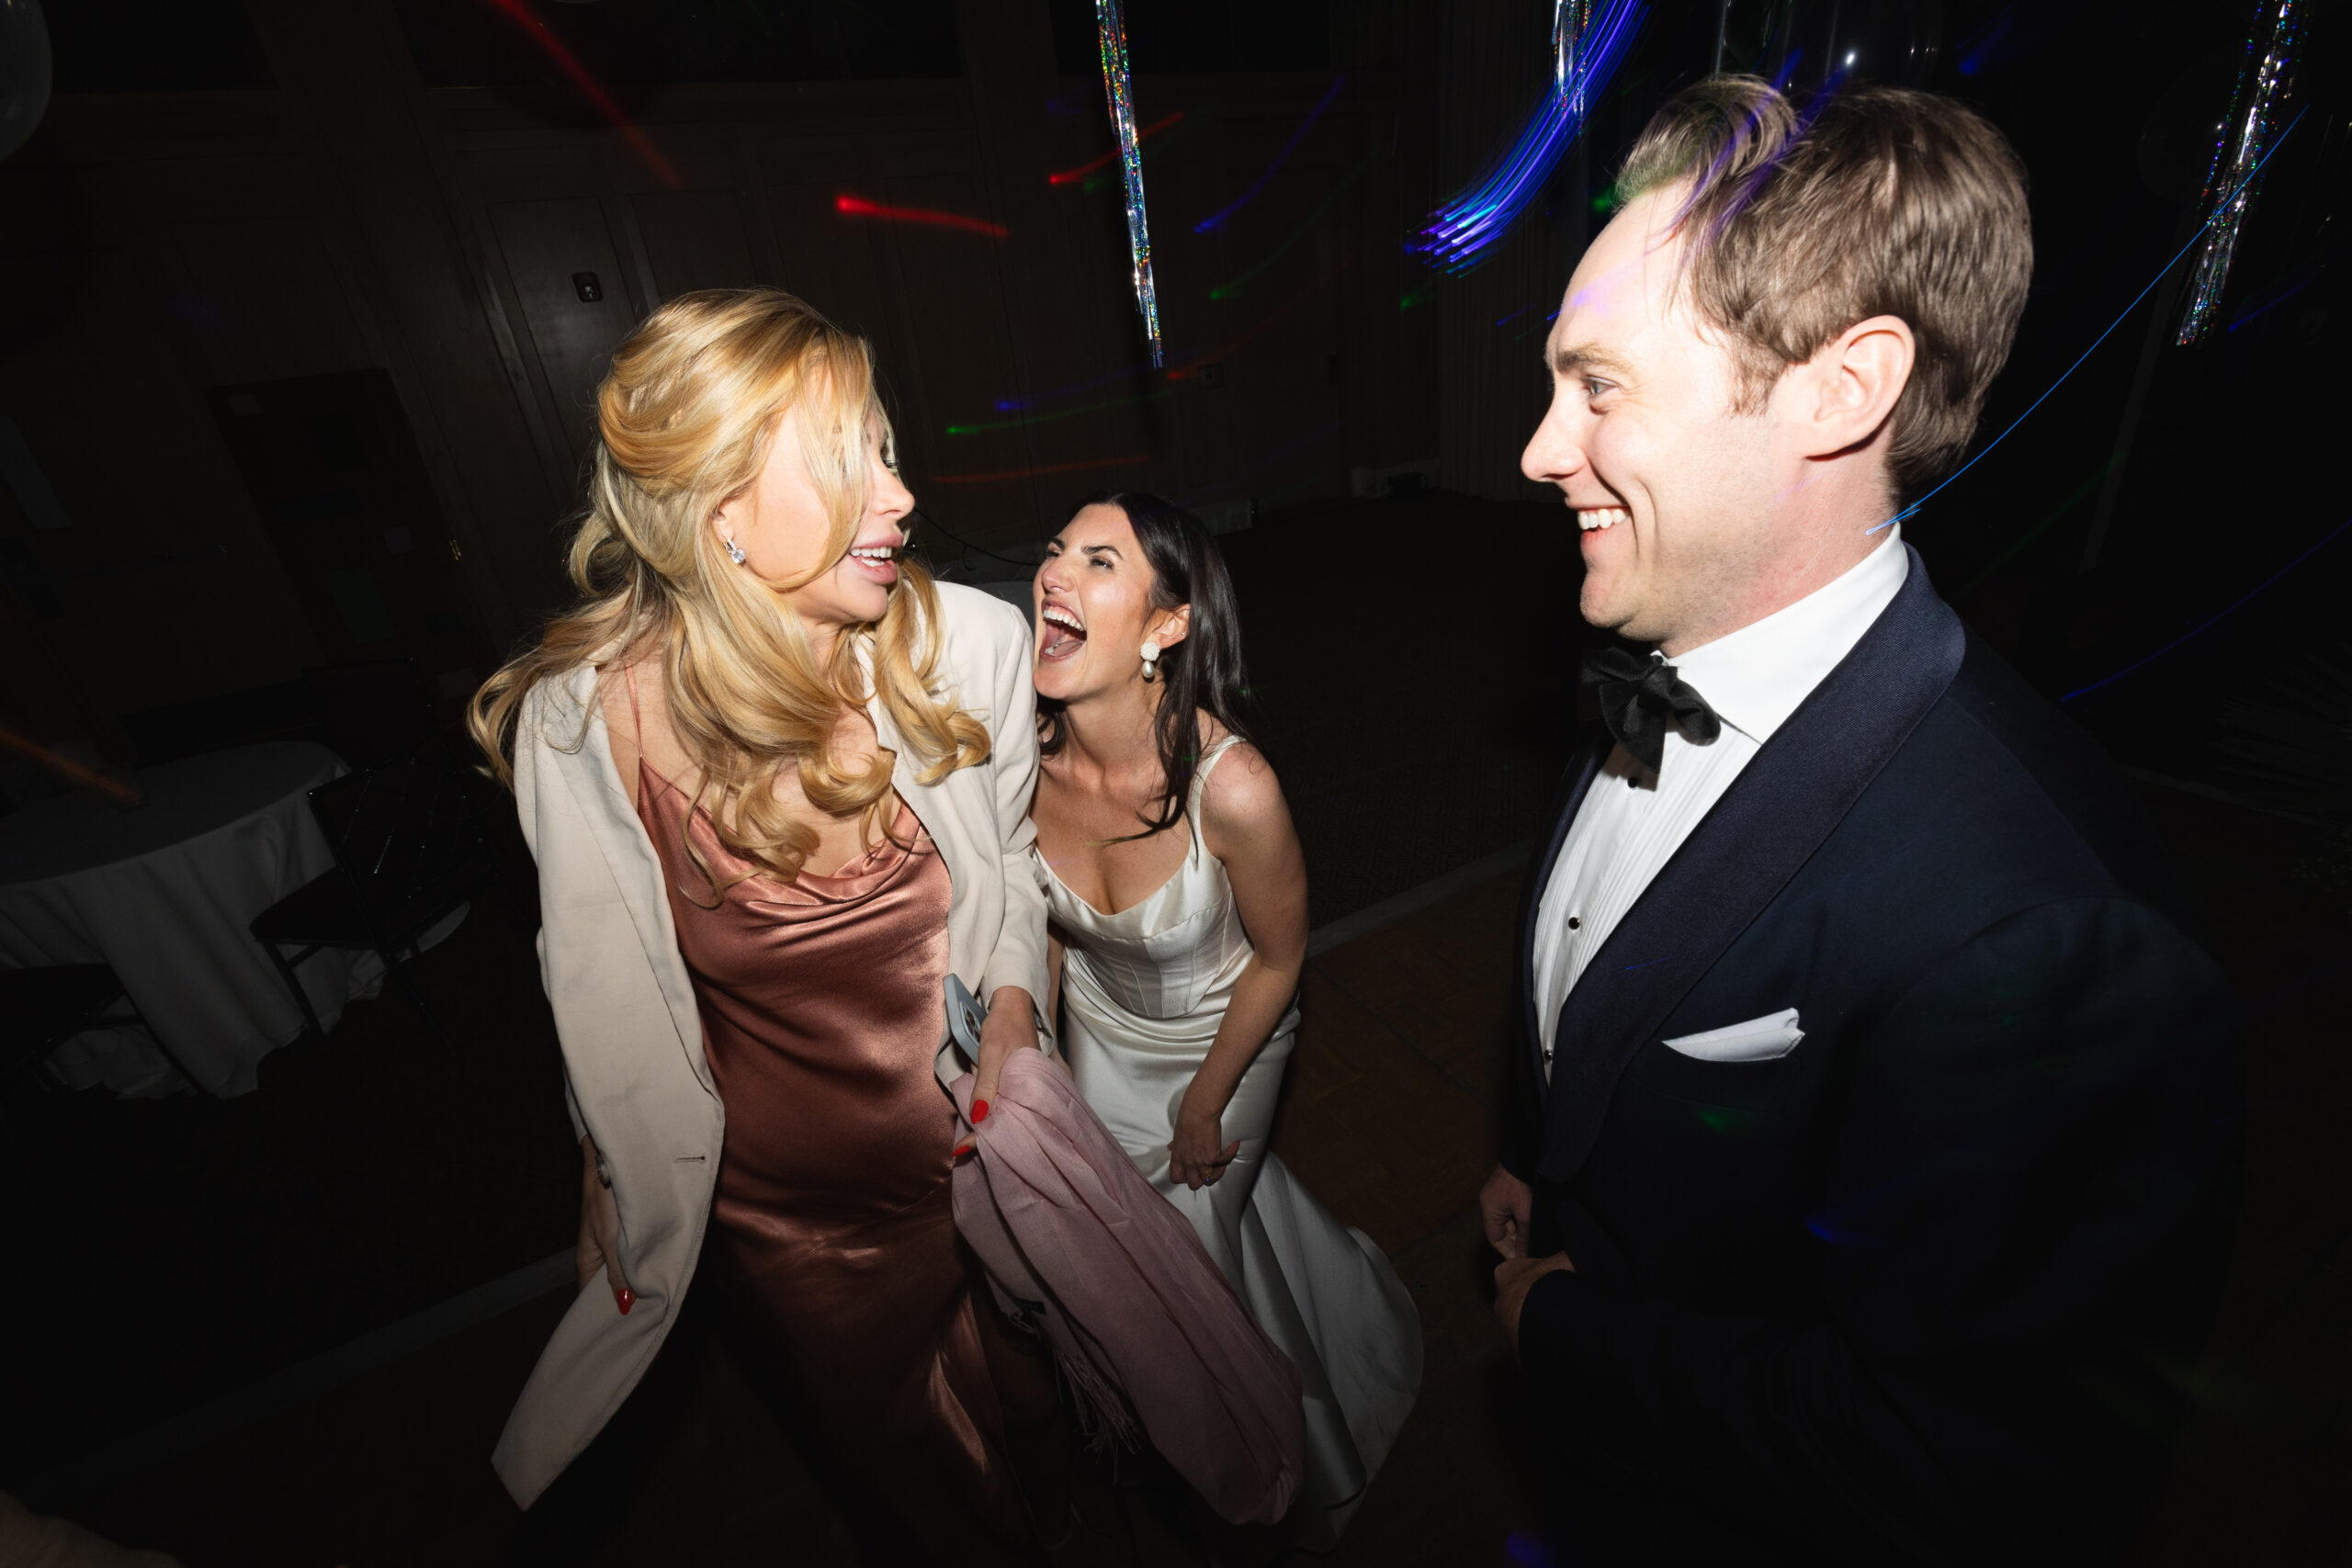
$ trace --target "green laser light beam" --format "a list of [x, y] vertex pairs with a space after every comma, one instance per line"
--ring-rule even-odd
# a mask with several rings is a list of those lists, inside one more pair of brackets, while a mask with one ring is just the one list
[[1985, 581], [2089, 495], [2115, 465], [2111, 459], [2093, 473], [2030, 529], [2018, 538], [1973, 579], [1952, 594], [1954, 598], [1963, 596]]

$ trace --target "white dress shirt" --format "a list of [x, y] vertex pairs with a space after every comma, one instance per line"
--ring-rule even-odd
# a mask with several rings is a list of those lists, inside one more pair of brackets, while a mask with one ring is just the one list
[[1711, 746], [1694, 746], [1668, 728], [1658, 771], [1653, 774], [1620, 746], [1611, 749], [1579, 807], [1540, 902], [1533, 941], [1535, 1002], [1546, 1079], [1550, 1076], [1560, 1010], [1585, 966], [1654, 878], [1769, 739], [1845, 656], [1895, 596], [1908, 575], [1908, 557], [1896, 526], [1872, 553], [1833, 581], [1781, 610], [1668, 661], [1722, 718], [1721, 735]]

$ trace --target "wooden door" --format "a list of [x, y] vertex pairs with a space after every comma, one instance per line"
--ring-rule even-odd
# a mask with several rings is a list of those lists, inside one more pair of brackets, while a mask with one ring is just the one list
[[576, 471], [582, 474], [595, 436], [595, 390], [608, 369], [612, 352], [638, 322], [602, 203], [593, 197], [493, 202], [487, 211], [521, 306], [529, 339], [558, 409], [562, 436]]

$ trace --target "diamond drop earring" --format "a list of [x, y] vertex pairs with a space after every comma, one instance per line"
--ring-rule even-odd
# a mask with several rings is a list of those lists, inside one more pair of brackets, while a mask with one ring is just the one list
[[729, 534], [722, 532], [722, 538], [724, 548], [734, 564], [740, 567], [746, 563], [746, 554]]

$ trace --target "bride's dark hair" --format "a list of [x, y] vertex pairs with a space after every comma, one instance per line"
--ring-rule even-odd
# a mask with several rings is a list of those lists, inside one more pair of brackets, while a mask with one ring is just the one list
[[[1206, 713], [1244, 743], [1251, 739], [1238, 716], [1246, 685], [1236, 597], [1222, 551], [1198, 518], [1155, 494], [1114, 491], [1091, 496], [1071, 513], [1091, 505], [1116, 505], [1127, 517], [1153, 575], [1150, 602], [1161, 611], [1191, 605], [1187, 636], [1161, 652], [1157, 663], [1164, 691], [1156, 719], [1156, 739], [1166, 782], [1156, 817], [1144, 816], [1144, 830], [1125, 837], [1136, 840], [1164, 830], [1182, 818], [1202, 749], [1200, 714]], [[1057, 754], [1065, 737], [1062, 704], [1040, 697], [1040, 752]]]

